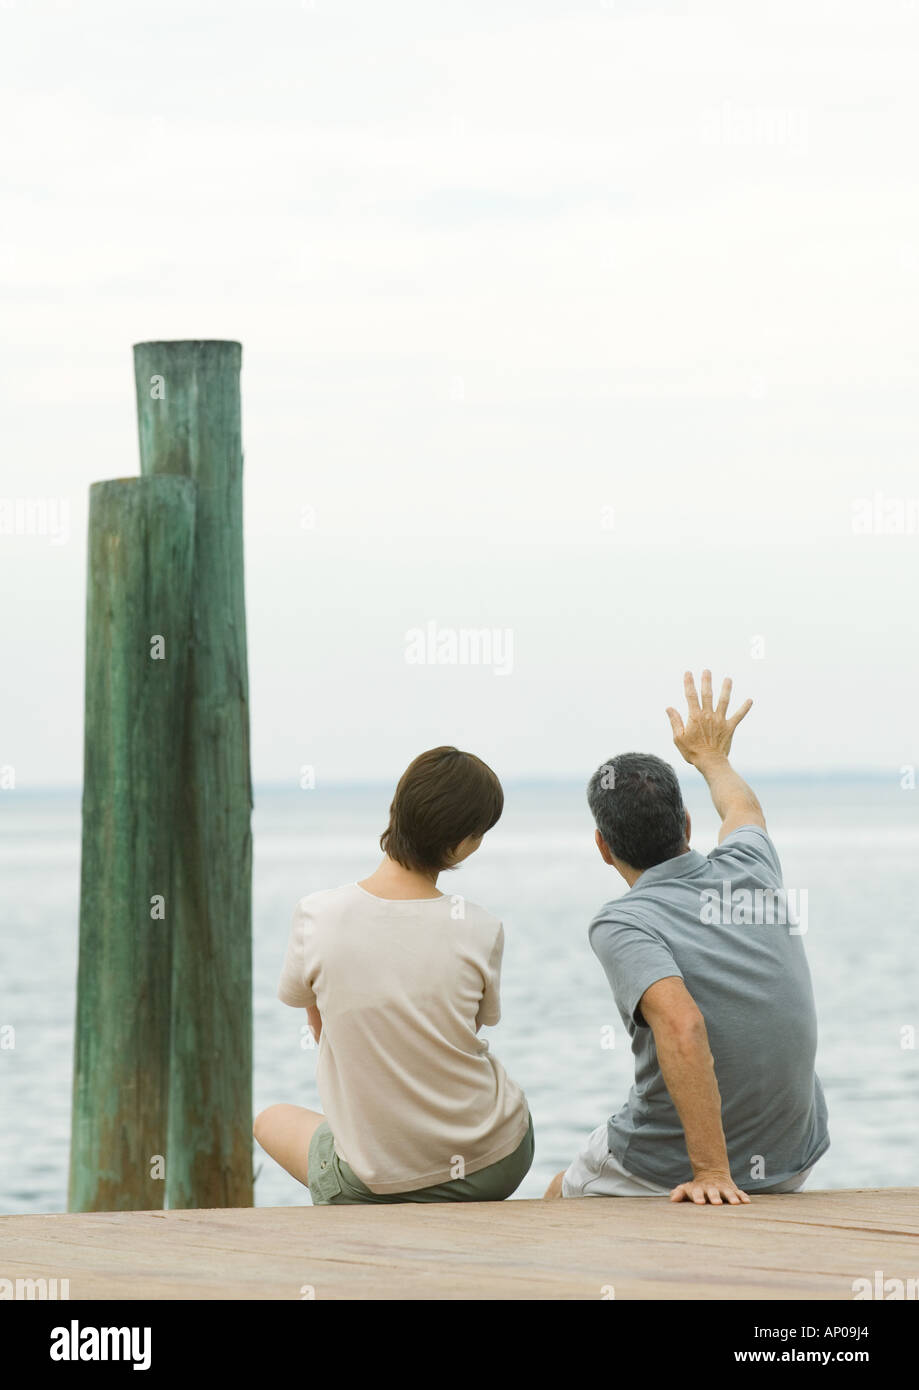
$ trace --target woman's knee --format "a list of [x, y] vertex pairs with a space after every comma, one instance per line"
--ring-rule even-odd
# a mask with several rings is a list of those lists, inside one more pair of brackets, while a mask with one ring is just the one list
[[272, 1119], [276, 1117], [278, 1112], [285, 1107], [279, 1105], [272, 1105], [260, 1112], [255, 1118], [253, 1125], [253, 1135], [260, 1144], [271, 1127]]

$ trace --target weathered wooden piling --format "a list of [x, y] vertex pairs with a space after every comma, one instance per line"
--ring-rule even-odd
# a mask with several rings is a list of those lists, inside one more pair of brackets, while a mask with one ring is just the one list
[[240, 344], [217, 341], [145, 342], [134, 347], [141, 467], [144, 476], [179, 474], [193, 480], [196, 490], [191, 642], [181, 754], [181, 791], [173, 816], [180, 849], [173, 931], [172, 1031], [165, 1203], [171, 1208], [238, 1207], [252, 1204], [251, 794], [246, 636], [243, 575]]
[[195, 485], [182, 477], [132, 478], [95, 484], [90, 491], [85, 683], [86, 695], [80, 930], [69, 1205], [75, 1212], [149, 1209], [163, 1206], [162, 1162], [166, 1153], [170, 1015], [171, 941], [175, 897], [172, 822], [182, 769], [178, 758], [190, 633], [195, 503]]

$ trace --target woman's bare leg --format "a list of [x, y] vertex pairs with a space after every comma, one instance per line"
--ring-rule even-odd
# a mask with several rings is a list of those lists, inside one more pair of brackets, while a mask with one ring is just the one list
[[304, 1185], [308, 1185], [308, 1155], [310, 1142], [316, 1130], [325, 1120], [325, 1115], [305, 1108], [288, 1104], [276, 1104], [262, 1111], [256, 1118], [253, 1129], [254, 1136], [262, 1148], [281, 1166]]

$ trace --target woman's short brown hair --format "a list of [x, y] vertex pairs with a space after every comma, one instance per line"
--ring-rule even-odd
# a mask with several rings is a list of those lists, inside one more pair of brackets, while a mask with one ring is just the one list
[[390, 809], [390, 821], [380, 840], [381, 849], [392, 859], [407, 869], [439, 872], [448, 867], [451, 853], [466, 837], [483, 835], [496, 824], [503, 810], [503, 791], [495, 772], [474, 755], [451, 746], [442, 746], [423, 753], [410, 764], [398, 783]]

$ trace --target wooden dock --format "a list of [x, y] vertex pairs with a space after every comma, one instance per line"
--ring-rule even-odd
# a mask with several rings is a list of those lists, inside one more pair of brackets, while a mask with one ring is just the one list
[[220, 1209], [0, 1217], [0, 1279], [68, 1279], [70, 1299], [527, 1299], [853, 1300], [853, 1280], [919, 1280], [919, 1188], [821, 1191], [755, 1198], [748, 1207], [697, 1207], [656, 1199], [511, 1200], [501, 1203]]

